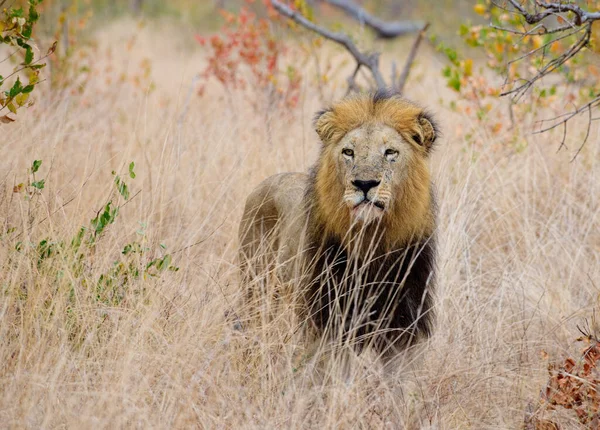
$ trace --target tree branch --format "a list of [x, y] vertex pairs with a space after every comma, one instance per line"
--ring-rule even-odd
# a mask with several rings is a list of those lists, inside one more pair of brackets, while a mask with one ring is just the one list
[[[566, 52], [550, 61], [542, 68], [531, 79], [527, 80], [516, 88], [504, 91], [500, 94], [501, 96], [514, 95], [517, 99], [527, 92], [528, 89], [532, 87], [534, 83], [550, 73], [556, 70], [574, 56], [589, 43], [591, 36], [591, 23], [586, 24], [586, 25], [584, 34], [578, 39], [576, 43], [569, 48]], [[509, 65], [526, 57], [532, 54], [534, 52], [531, 52], [526, 55], [516, 60], [509, 62]], [[555, 39], [543, 46], [544, 48], [557, 40]]]
[[534, 133], [536, 134], [543, 133], [553, 129], [559, 126], [564, 124], [574, 117], [585, 111], [596, 107], [600, 105], [600, 93], [597, 96], [587, 103], [573, 111], [563, 114], [551, 119], [540, 120], [540, 126], [544, 123], [551, 122], [555, 122], [551, 125], [546, 127], [539, 130]]
[[278, 13], [294, 21], [300, 25], [320, 35], [325, 38], [333, 41], [341, 45], [353, 56], [357, 63], [357, 67], [356, 71], [351, 79], [350, 85], [354, 85], [354, 79], [358, 70], [362, 66], [369, 69], [375, 81], [378, 88], [382, 89], [386, 87], [385, 81], [379, 69], [379, 54], [375, 53], [365, 54], [358, 49], [349, 36], [341, 32], [333, 32], [315, 24], [298, 12], [293, 10], [288, 6], [282, 3], [278, 0], [271, 0], [272, 5]]
[[569, 3], [545, 2], [540, 0], [536, 0], [536, 5], [544, 9], [545, 10], [537, 13], [529, 13], [525, 7], [520, 4], [518, 0], [509, 0], [510, 4], [515, 8], [517, 12], [523, 16], [528, 24], [536, 24], [543, 20], [549, 16], [567, 12], [573, 12], [576, 16], [576, 20], [575, 24], [579, 26], [588, 22], [600, 20], [600, 12], [590, 12], [583, 9], [577, 5]]
[[[549, 38], [542, 45], [523, 54], [507, 63], [507, 70], [523, 61], [530, 61], [526, 64], [532, 72], [528, 77], [511, 79], [508, 72], [501, 96], [510, 95], [514, 101], [519, 99], [542, 78], [560, 69], [590, 44], [594, 22], [600, 20], [600, 11], [589, 12], [570, 0], [551, 1], [539, 0], [524, 2], [520, 0], [506, 0], [501, 3], [497, 0], [492, 0], [493, 5], [506, 11], [523, 17], [526, 23], [519, 24], [517, 28], [504, 28], [491, 24], [492, 28], [522, 36], [518, 43], [528, 36], [543, 35], [557, 35]], [[589, 139], [592, 122], [596, 120], [592, 114], [592, 110], [600, 107], [600, 94], [596, 94], [593, 99], [582, 106], [573, 110], [539, 122], [540, 128], [535, 133], [544, 133], [559, 127], [563, 128], [562, 139], [559, 150], [566, 146], [567, 130], [567, 123], [576, 116], [588, 113], [588, 121], [586, 133], [583, 142], [572, 159], [575, 159]], [[566, 46], [559, 52], [554, 52], [551, 48], [561, 40], [566, 42]], [[545, 20], [550, 17], [558, 18], [558, 25], [554, 20], [549, 23]], [[539, 56], [534, 63], [532, 57]]]
[[537, 0], [537, 4], [552, 13], [572, 12], [579, 18], [576, 23], [577, 25], [581, 25], [589, 21], [600, 20], [600, 12], [589, 12], [584, 10], [577, 5], [573, 4], [567, 4], [552, 2], [547, 3], [542, 1]]
[[417, 36], [412, 46], [404, 66], [404, 68], [398, 82], [397, 88], [398, 92], [402, 93], [407, 81], [420, 44], [429, 26], [429, 23], [426, 23], [421, 30]]
[[400, 21], [386, 22], [368, 13], [361, 7], [351, 1], [345, 0], [321, 0], [327, 3], [338, 8], [362, 24], [366, 25], [376, 32], [377, 36], [381, 38], [388, 39], [420, 31], [424, 26], [422, 22], [414, 21]]

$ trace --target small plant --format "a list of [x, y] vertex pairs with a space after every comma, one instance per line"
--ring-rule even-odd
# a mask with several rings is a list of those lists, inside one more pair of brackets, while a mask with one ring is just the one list
[[[451, 64], [444, 71], [449, 86], [459, 93], [474, 107], [473, 112], [478, 118], [487, 116], [489, 111], [487, 97], [506, 96], [510, 101], [508, 118], [499, 117], [495, 111], [493, 116], [501, 120], [483, 122], [491, 132], [505, 128], [504, 123], [515, 125], [514, 118], [543, 110], [545, 117], [548, 110], [553, 117], [535, 121], [534, 133], [543, 133], [560, 127], [563, 137], [559, 148], [564, 147], [567, 136], [567, 123], [574, 117], [582, 114], [589, 116], [587, 128], [580, 136], [582, 140], [575, 156], [579, 153], [590, 136], [590, 129], [594, 119], [593, 112], [600, 104], [600, 86], [598, 82], [600, 71], [595, 60], [598, 53], [598, 26], [600, 1], [579, 2], [562, 0], [555, 2], [508, 0], [500, 2], [489, 0], [478, 0], [473, 10], [489, 21], [488, 25], [461, 24], [459, 33], [469, 47], [477, 49], [486, 56], [486, 74], [484, 70], [474, 71], [470, 60], [460, 60], [453, 50], [446, 51]], [[543, 79], [552, 75], [555, 79]], [[486, 76], [492, 76], [491, 82]]]
[[[11, 123], [16, 119], [7, 113], [16, 114], [19, 109], [24, 106], [31, 106], [34, 102], [30, 99], [30, 95], [40, 81], [39, 75], [40, 71], [45, 65], [42, 61], [52, 54], [56, 48], [55, 42], [45, 55], [36, 59], [32, 38], [34, 27], [39, 18], [38, 6], [43, 0], [28, 0], [27, 8], [19, 7], [20, 8], [10, 7], [0, 10], [0, 45], [8, 45], [10, 54], [4, 61], [9, 59], [17, 64], [9, 75], [0, 77], [0, 123]], [[0, 6], [3, 6], [4, 1], [0, 1]], [[21, 79], [27, 79], [26, 84]]]
[[[541, 393], [538, 407], [534, 414], [526, 416], [525, 424], [533, 428], [560, 429], [558, 424], [544, 417], [548, 412], [556, 410], [572, 411], [579, 423], [593, 429], [600, 429], [600, 378], [599, 374], [600, 354], [600, 340], [590, 333], [582, 331], [583, 336], [577, 339], [585, 344], [580, 357], [576, 359], [570, 357], [566, 358], [562, 364], [552, 362], [548, 366], [548, 381]], [[548, 356], [544, 351], [543, 356]]]
[[31, 166], [28, 170], [28, 175], [26, 183], [19, 183], [13, 187], [13, 193], [24, 193], [26, 199], [31, 199], [35, 195], [36, 195], [44, 189], [45, 185], [45, 179], [36, 179], [36, 174], [41, 166], [43, 162], [40, 160], [34, 160]]
[[[248, 7], [254, 0], [246, 0], [247, 6], [241, 8], [238, 15], [225, 11], [221, 11], [225, 24], [220, 34], [215, 34], [207, 38], [196, 35], [196, 41], [209, 50], [208, 64], [200, 76], [206, 81], [213, 78], [220, 82], [227, 90], [244, 90], [250, 88], [256, 88], [268, 90], [273, 94], [276, 101], [281, 107], [293, 108], [298, 104], [301, 77], [297, 69], [292, 64], [282, 65], [282, 59], [289, 50], [283, 42], [274, 35], [269, 18], [259, 18]], [[276, 15], [269, 1], [265, 1], [266, 12], [273, 20]], [[204, 90], [204, 84], [200, 89], [201, 94]]]
[[[19, 256], [30, 260], [38, 273], [43, 273], [47, 279], [53, 279], [57, 286], [57, 296], [49, 298], [46, 304], [47, 309], [54, 311], [52, 300], [61, 298], [60, 291], [67, 295], [66, 300], [68, 304], [66, 311], [71, 325], [69, 329], [73, 339], [81, 339], [83, 329], [77, 321], [78, 309], [82, 306], [78, 298], [83, 294], [92, 298], [94, 306], [107, 307], [128, 307], [131, 300], [144, 295], [147, 287], [146, 283], [151, 279], [159, 279], [168, 272], [175, 272], [180, 269], [172, 263], [172, 254], [166, 253], [166, 245], [153, 246], [146, 237], [145, 226], [136, 232], [138, 238], [121, 246], [121, 250], [109, 268], [100, 268], [96, 259], [98, 248], [102, 246], [103, 238], [118, 220], [120, 208], [132, 199], [127, 180], [136, 178], [135, 165], [132, 161], [128, 166], [127, 179], [113, 171], [114, 195], [105, 202], [88, 224], [79, 228], [73, 237], [44, 237], [37, 241], [28, 243], [19, 240], [12, 248], [17, 254], [10, 256], [8, 265]], [[45, 180], [35, 177], [42, 164], [42, 160], [35, 160], [28, 170], [28, 180], [16, 186], [14, 191], [25, 194], [25, 198], [30, 199], [43, 191]], [[27, 283], [19, 291], [19, 300], [28, 300], [30, 289], [36, 287]], [[4, 236], [0, 236], [0, 242], [11, 238], [14, 233], [13, 229]]]

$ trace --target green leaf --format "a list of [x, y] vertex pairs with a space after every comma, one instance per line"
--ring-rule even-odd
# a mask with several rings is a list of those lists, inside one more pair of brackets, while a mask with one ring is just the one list
[[32, 23], [36, 22], [39, 18], [39, 14], [37, 11], [35, 7], [35, 4], [30, 3], [29, 13], [29, 17], [28, 19], [30, 23]]
[[129, 165], [129, 172], [130, 178], [135, 179], [136, 175], [134, 171], [135, 163], [133, 162], [132, 161]]
[[42, 160], [34, 160], [34, 162], [32, 164], [31, 171], [32, 173], [36, 173], [39, 169], [42, 163]]
[[171, 258], [170, 254], [167, 254], [161, 261], [160, 259], [158, 263], [156, 266], [159, 271], [160, 271], [164, 270], [168, 268], [171, 262]]
[[22, 89], [22, 93], [25, 94], [32, 92], [35, 87], [34, 85], [27, 85]]
[[77, 251], [79, 248], [81, 244], [83, 237], [85, 233], [85, 227], [81, 227], [77, 234], [73, 239], [71, 243], [71, 246]]
[[33, 50], [30, 48], [32, 47], [27, 47], [26, 50], [24, 64], [26, 65], [30, 64], [33, 60], [34, 55], [33, 54]]
[[448, 86], [452, 88], [456, 91], [459, 92], [461, 88], [461, 83], [460, 78], [458, 75], [458, 73], [455, 73], [448, 81]]
[[25, 39], [30, 39], [32, 34], [32, 30], [33, 28], [31, 24], [32, 23], [27, 23], [23, 28], [22, 34]]
[[19, 78], [18, 76], [15, 82], [9, 92], [8, 96], [11, 98], [13, 98], [20, 93], [21, 93], [23, 87], [22, 86]]
[[96, 236], [102, 233], [106, 226], [114, 222], [116, 217], [118, 214], [118, 208], [111, 208], [112, 202], [110, 200], [104, 208], [103, 212], [98, 214], [95, 218], [90, 221]]
[[8, 14], [8, 15], [10, 18], [17, 17], [23, 17], [23, 9], [21, 8], [17, 8], [19, 9], [9, 9]]
[[41, 179], [43, 180], [37, 181], [32, 183], [31, 186], [37, 189], [41, 190], [44, 188], [45, 184], [45, 179]]
[[125, 182], [121, 180], [119, 176], [115, 176], [115, 183], [119, 192], [125, 200], [128, 200], [130, 195], [129, 192], [128, 187]]

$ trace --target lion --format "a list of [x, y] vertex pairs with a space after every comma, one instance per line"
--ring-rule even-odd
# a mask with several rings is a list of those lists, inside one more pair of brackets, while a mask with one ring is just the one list
[[317, 114], [313, 124], [322, 143], [318, 160], [308, 173], [282, 173], [264, 180], [247, 198], [239, 230], [241, 268], [248, 286], [255, 275], [274, 268], [280, 281], [293, 285], [298, 301], [298, 311], [319, 335], [351, 341], [359, 352], [368, 344], [384, 357], [392, 357], [415, 342], [430, 336], [433, 319], [432, 300], [435, 283], [435, 245], [436, 209], [428, 159], [439, 132], [431, 114], [416, 104], [390, 91], [348, 96]]

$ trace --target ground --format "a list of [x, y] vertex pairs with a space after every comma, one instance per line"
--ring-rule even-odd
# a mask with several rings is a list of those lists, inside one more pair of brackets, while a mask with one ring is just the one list
[[[570, 151], [558, 151], [559, 137], [524, 134], [527, 146], [519, 151], [501, 146], [503, 138], [475, 129], [484, 146], [472, 145], [459, 131], [474, 126], [474, 118], [448, 108], [452, 95], [439, 76], [444, 60], [425, 48], [406, 95], [432, 109], [445, 131], [431, 162], [439, 203], [439, 284], [436, 296], [437, 323], [433, 337], [414, 354], [401, 360], [395, 372], [384, 372], [368, 354], [355, 360], [349, 371], [339, 358], [325, 354], [318, 364], [295, 331], [294, 318], [290, 310], [252, 330], [238, 331], [234, 323], [241, 289], [236, 266], [237, 228], [246, 196], [257, 183], [273, 173], [307, 170], [317, 156], [318, 142], [310, 121], [322, 104], [318, 92], [308, 80], [303, 83], [301, 104], [294, 112], [259, 108], [228, 94], [214, 82], [202, 97], [190, 90], [194, 74], [202, 69], [203, 53], [173, 28], [149, 26], [139, 31], [134, 53], [112, 52], [116, 69], [149, 57], [156, 89], [150, 96], [115, 81], [94, 80], [82, 95], [56, 94], [19, 115], [19, 122], [1, 126], [0, 161], [0, 221], [14, 232], [1, 238], [0, 256], [0, 421], [9, 427], [142, 428], [368, 428], [497, 429], [520, 428], [529, 404], [535, 408], [547, 378], [547, 363], [578, 351], [576, 326], [592, 316], [600, 291], [600, 148], [597, 128], [582, 154], [572, 163]], [[114, 196], [113, 171], [127, 179], [132, 196], [86, 261], [84, 278], [72, 272], [65, 256], [53, 259], [51, 266], [36, 262], [14, 248], [36, 245], [44, 238], [71, 238]], [[178, 270], [129, 282], [133, 291], [119, 304], [101, 301], [91, 285], [119, 259], [124, 245], [142, 237], [159, 257], [169, 251]], [[47, 179], [40, 195], [28, 201], [12, 187], [25, 180], [32, 160], [43, 160], [37, 176]], [[116, 46], [137, 30], [126, 21], [100, 32], [101, 48]], [[135, 161], [136, 179], [127, 176], [129, 162]]]

